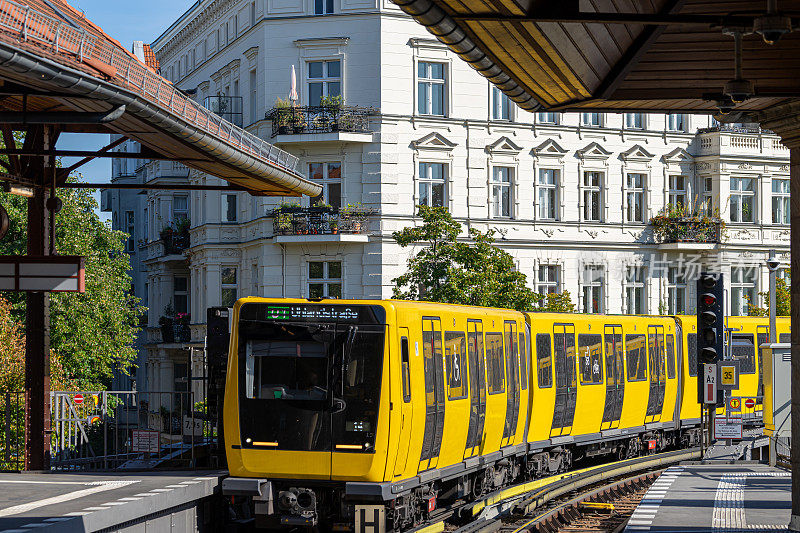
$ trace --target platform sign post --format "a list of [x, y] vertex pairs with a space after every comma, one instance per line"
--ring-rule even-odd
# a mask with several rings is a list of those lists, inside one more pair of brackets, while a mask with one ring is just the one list
[[717, 401], [717, 364], [704, 364], [703, 385], [703, 403], [707, 405], [711, 404], [716, 405]]

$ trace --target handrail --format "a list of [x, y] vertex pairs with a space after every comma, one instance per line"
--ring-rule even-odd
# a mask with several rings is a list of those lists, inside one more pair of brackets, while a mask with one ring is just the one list
[[291, 172], [295, 173], [299, 159], [241, 128], [235, 126], [189, 98], [161, 76], [153, 72], [132, 55], [119, 53], [114, 45], [90, 33], [84, 28], [74, 28], [29, 6], [10, 0], [0, 0], [0, 27], [19, 35], [22, 41], [32, 40], [51, 45], [56, 54], [67, 54], [107, 75], [110, 79], [124, 82], [125, 87], [175, 114], [257, 158], [262, 159]]

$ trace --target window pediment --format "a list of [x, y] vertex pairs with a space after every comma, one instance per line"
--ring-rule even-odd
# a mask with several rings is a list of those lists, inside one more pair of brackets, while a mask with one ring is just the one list
[[694, 162], [694, 157], [690, 154], [683, 148], [677, 148], [669, 153], [664, 155], [662, 159], [666, 163], [672, 163], [676, 164], [683, 163], [690, 163]]
[[611, 156], [611, 152], [608, 151], [597, 142], [593, 142], [582, 149], [575, 152], [581, 160], [607, 160]]
[[432, 132], [416, 140], [411, 143], [414, 149], [421, 150], [451, 151], [457, 144], [451, 141], [439, 133], [437, 132]]
[[562, 147], [552, 139], [549, 139], [538, 146], [532, 149], [532, 153], [536, 156], [541, 157], [552, 157], [563, 158], [568, 151]]
[[650, 153], [640, 145], [637, 144], [632, 147], [621, 154], [621, 158], [626, 162], [630, 161], [647, 162], [651, 161], [653, 159], [654, 155]]
[[523, 149], [506, 136], [504, 136], [493, 143], [486, 146], [487, 153], [500, 154], [516, 155]]

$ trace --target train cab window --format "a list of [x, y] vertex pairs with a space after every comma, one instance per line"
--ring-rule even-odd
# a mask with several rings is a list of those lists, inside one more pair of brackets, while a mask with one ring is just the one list
[[447, 368], [448, 398], [451, 400], [463, 398], [467, 397], [467, 382], [465, 378], [466, 364], [466, 338], [464, 332], [445, 331], [445, 356]]
[[327, 350], [324, 343], [311, 340], [264, 341], [252, 340], [246, 344], [246, 397], [256, 399], [322, 401], [327, 398]]
[[647, 358], [645, 336], [644, 334], [629, 334], [625, 336], [626, 352], [626, 361], [628, 381], [644, 381], [647, 377]]
[[537, 367], [538, 383], [539, 388], [548, 388], [552, 386], [552, 351], [550, 334], [544, 333], [538, 333], [536, 337]]
[[407, 404], [411, 399], [411, 395], [409, 359], [409, 343], [407, 337], [401, 337], [401, 353], [402, 379], [403, 399]]
[[731, 341], [732, 344], [731, 349], [733, 360], [740, 360], [740, 373], [745, 374], [751, 374], [755, 373], [755, 348], [753, 334], [739, 334], [733, 333]]
[[602, 337], [598, 334], [578, 334], [578, 345], [579, 349], [578, 353], [582, 384], [597, 384], [602, 383], [603, 379], [602, 364]]
[[697, 333], [688, 333], [687, 336], [687, 345], [688, 367], [688, 372], [691, 377], [697, 377]]
[[667, 370], [667, 375], [668, 379], [674, 379], [676, 376], [675, 346], [675, 336], [672, 334], [666, 334], [666, 348]]
[[487, 376], [488, 388], [490, 394], [501, 393], [505, 391], [504, 380], [503, 333], [486, 333], [485, 337], [486, 341]]
[[524, 332], [520, 332], [519, 335], [520, 367], [520, 381], [522, 390], [526, 390], [528, 387], [528, 359], [530, 351], [526, 343], [526, 337]]

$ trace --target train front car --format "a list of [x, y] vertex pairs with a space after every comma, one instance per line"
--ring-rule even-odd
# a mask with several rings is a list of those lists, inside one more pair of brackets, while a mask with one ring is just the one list
[[234, 312], [225, 396], [225, 445], [231, 478], [225, 479], [224, 494], [251, 496], [255, 501], [257, 525], [264, 527], [309, 527], [325, 524], [327, 528], [344, 520], [352, 525], [353, 511], [344, 498], [345, 481], [362, 482], [382, 481], [387, 461], [389, 391], [386, 367], [386, 312], [384, 307], [367, 303], [247, 298], [237, 302]]

